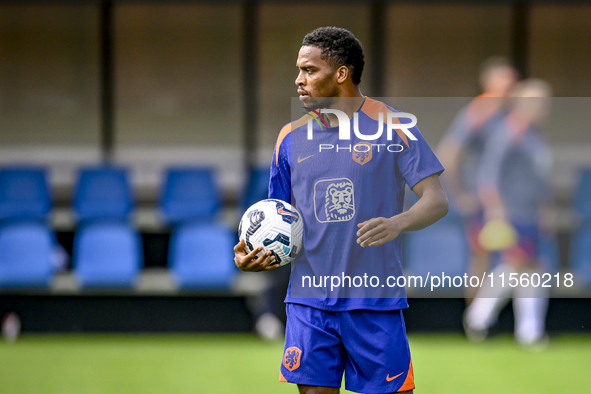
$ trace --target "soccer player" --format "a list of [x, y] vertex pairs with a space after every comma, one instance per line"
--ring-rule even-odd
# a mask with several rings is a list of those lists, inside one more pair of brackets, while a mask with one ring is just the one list
[[500, 278], [503, 274], [507, 281], [511, 274], [531, 278], [534, 273], [542, 274], [538, 253], [540, 226], [548, 226], [543, 222], [549, 202], [550, 188], [548, 180], [552, 167], [552, 156], [548, 145], [541, 133], [541, 125], [549, 113], [551, 89], [546, 82], [536, 79], [529, 79], [522, 82], [515, 88], [512, 111], [500, 121], [486, 144], [478, 172], [478, 194], [484, 208], [485, 221], [496, 220], [510, 223], [517, 233], [517, 242], [501, 251], [501, 263], [493, 271], [493, 283], [481, 288], [467, 311], [465, 321], [466, 332], [471, 339], [480, 340], [485, 338], [488, 330], [495, 322], [501, 309], [512, 294], [515, 319], [515, 336], [518, 343], [525, 346], [544, 344], [547, 340], [545, 333], [545, 319], [547, 307], [547, 289], [541, 286], [519, 286], [512, 288], [506, 281], [503, 286]]
[[[507, 98], [517, 81], [518, 73], [507, 59], [500, 57], [491, 57], [482, 63], [479, 77], [482, 93], [473, 100], [458, 113], [437, 149], [438, 156], [446, 169], [443, 180], [450, 197], [451, 205], [458, 210], [462, 216], [471, 254], [469, 268], [469, 275], [480, 277], [489, 265], [489, 253], [480, 246], [477, 240], [480, 231], [483, 225], [483, 212], [477, 195], [476, 174], [486, 141], [499, 118], [504, 118], [507, 113]], [[474, 288], [468, 287], [466, 292], [467, 302], [471, 301], [475, 292]]]
[[[448, 211], [447, 198], [438, 178], [443, 168], [417, 128], [388, 130], [389, 114], [398, 112], [383, 103], [364, 96], [359, 89], [364, 65], [364, 52], [361, 44], [351, 32], [338, 27], [321, 27], [305, 36], [296, 63], [299, 73], [295, 81], [300, 101], [310, 112], [284, 127], [279, 134], [273, 157], [269, 196], [295, 204], [302, 215], [304, 224], [304, 248], [293, 264], [286, 300], [287, 321], [284, 356], [280, 371], [280, 380], [297, 384], [301, 394], [338, 394], [344, 372], [346, 389], [363, 393], [413, 392], [414, 387], [413, 369], [401, 309], [408, 307], [404, 287], [390, 291], [387, 287], [363, 285], [352, 289], [331, 289], [330, 285], [306, 287], [303, 280], [306, 276], [321, 279], [329, 274], [351, 280], [366, 273], [385, 282], [387, 276], [398, 277], [402, 276], [401, 233], [425, 228], [443, 217]], [[246, 254], [243, 240], [234, 247], [236, 264], [242, 271], [259, 271], [273, 269], [273, 258], [268, 252], [256, 258], [261, 248]], [[406, 183], [420, 198], [406, 213], [402, 211]], [[342, 135], [346, 130], [350, 130], [350, 139], [341, 139]], [[395, 122], [408, 123], [402, 116]]]

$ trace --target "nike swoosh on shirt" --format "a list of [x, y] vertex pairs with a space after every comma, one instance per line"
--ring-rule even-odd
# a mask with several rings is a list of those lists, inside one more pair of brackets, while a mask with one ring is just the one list
[[386, 380], [389, 382], [402, 375], [404, 373], [401, 373], [393, 377], [389, 377], [389, 374], [387, 375]]
[[300, 163], [309, 158], [313, 156], [314, 156], [314, 154], [309, 156], [308, 156], [304, 158], [298, 157], [297, 162]]

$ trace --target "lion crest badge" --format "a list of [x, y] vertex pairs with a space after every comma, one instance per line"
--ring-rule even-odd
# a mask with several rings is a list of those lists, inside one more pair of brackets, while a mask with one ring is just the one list
[[290, 347], [286, 349], [284, 356], [283, 363], [284, 367], [288, 369], [291, 372], [298, 368], [299, 368], [301, 359], [302, 352], [299, 348], [294, 346], [295, 347]]
[[323, 180], [316, 182], [314, 190], [314, 202], [315, 214], [318, 221], [322, 223], [333, 222], [342, 222], [351, 220], [355, 214], [355, 209], [354, 186], [352, 181], [347, 178], [338, 178], [334, 179]]

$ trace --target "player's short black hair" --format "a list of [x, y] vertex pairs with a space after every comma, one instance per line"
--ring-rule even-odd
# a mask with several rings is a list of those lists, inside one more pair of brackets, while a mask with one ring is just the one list
[[328, 26], [330, 27], [320, 27], [309, 33], [303, 39], [302, 46], [312, 46], [321, 49], [321, 58], [330, 64], [337, 68], [342, 66], [346, 66], [352, 69], [352, 80], [354, 84], [360, 84], [361, 78], [365, 62], [363, 57], [365, 57], [363, 48], [359, 40], [349, 31], [343, 28]]

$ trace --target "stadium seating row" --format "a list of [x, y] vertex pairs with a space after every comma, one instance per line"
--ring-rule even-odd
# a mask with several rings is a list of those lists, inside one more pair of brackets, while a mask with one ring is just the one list
[[[73, 206], [78, 222], [73, 251], [73, 267], [76, 278], [82, 287], [130, 287], [134, 285], [143, 260], [140, 236], [128, 221], [133, 208], [133, 196], [126, 169], [117, 167], [82, 168], [76, 187]], [[168, 170], [162, 193], [160, 207], [163, 218], [173, 229], [169, 254], [169, 267], [180, 288], [227, 288], [236, 272], [232, 251], [234, 232], [217, 223], [215, 218], [220, 206], [220, 197], [214, 182], [213, 170], [205, 168], [174, 168]], [[46, 223], [46, 218], [51, 208], [51, 200], [44, 169], [31, 167], [0, 169], [0, 287], [47, 287], [54, 273], [52, 259], [56, 238]], [[251, 185], [265, 185], [264, 190], [251, 187], [244, 199], [245, 204], [265, 197], [269, 171], [253, 171]]]
[[[82, 168], [76, 187], [73, 206], [78, 222], [73, 251], [73, 267], [76, 278], [82, 287], [132, 287], [143, 264], [141, 237], [128, 221], [133, 208], [133, 196], [126, 169], [117, 167]], [[220, 206], [220, 197], [214, 181], [213, 170], [205, 168], [173, 168], [168, 170], [161, 194], [160, 207], [163, 218], [173, 228], [169, 252], [169, 267], [180, 288], [227, 288], [236, 272], [232, 259], [233, 231], [217, 223], [215, 218]], [[52, 206], [44, 168], [27, 167], [0, 169], [0, 287], [43, 287], [48, 285], [54, 273], [53, 263], [55, 236], [45, 221]], [[448, 216], [432, 226], [419, 232], [404, 234], [405, 268], [409, 274], [425, 276], [429, 272], [444, 272], [448, 275], [463, 275], [468, 265], [468, 248], [459, 214], [452, 211]], [[572, 236], [569, 257], [569, 267], [582, 284], [591, 285], [591, 169], [582, 173], [573, 206], [581, 218], [581, 224]], [[266, 197], [269, 174], [267, 168], [251, 171], [247, 188], [241, 201], [242, 209]], [[555, 271], [560, 267], [556, 237], [542, 236], [541, 254], [548, 271]], [[414, 193], [408, 193], [412, 204]]]

